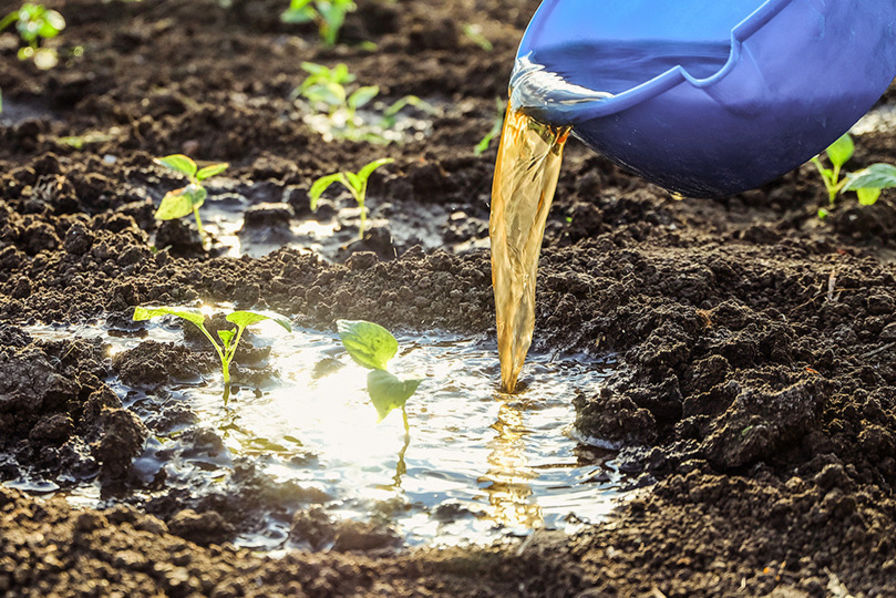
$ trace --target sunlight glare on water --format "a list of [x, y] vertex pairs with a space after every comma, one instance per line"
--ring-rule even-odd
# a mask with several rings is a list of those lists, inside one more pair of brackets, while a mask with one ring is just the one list
[[[487, 542], [509, 533], [524, 533], [541, 527], [572, 529], [579, 520], [597, 520], [614, 505], [617, 475], [605, 465], [579, 458], [579, 445], [570, 432], [575, 413], [571, 404], [576, 391], [595, 392], [606, 375], [605, 364], [572, 356], [557, 358], [536, 354], [516, 396], [497, 392], [499, 367], [493, 342], [440, 333], [397, 334], [401, 349], [389, 367], [400, 377], [426, 377], [407, 407], [411, 427], [410, 442], [406, 448], [400, 409], [380, 422], [366, 392], [366, 371], [349, 359], [335, 333], [297, 329], [289, 335], [271, 322], [254, 327], [256, 344], [271, 343], [270, 366], [280, 377], [258, 390], [243, 387], [223, 405], [220, 374], [200, 383], [180, 384], [169, 390], [197, 415], [201, 426], [216, 431], [233, 456], [251, 456], [257, 468], [278, 481], [290, 481], [326, 492], [334, 499], [324, 506], [331, 515], [366, 520], [397, 500], [401, 508], [390, 508], [392, 523], [410, 544]], [[210, 463], [163, 463], [169, 469], [168, 484], [196, 484], [195, 476], [216, 477], [232, 464]], [[284, 537], [271, 544], [254, 535], [242, 538], [243, 545], [270, 549], [283, 547]], [[154, 324], [148, 338], [176, 342], [179, 335]], [[181, 431], [160, 438], [167, 450], [177, 443]], [[138, 340], [107, 337], [106, 341], [134, 346]], [[122, 395], [129, 390], [116, 383]]]

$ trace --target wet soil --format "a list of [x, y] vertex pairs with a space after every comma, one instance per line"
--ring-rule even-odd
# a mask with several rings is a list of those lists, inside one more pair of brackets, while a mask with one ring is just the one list
[[[147, 484], [134, 462], [152, 431], [192, 420], [188, 408], [146, 414], [106, 383], [114, 375], [137, 387], [154, 388], [215, 369], [196, 340], [183, 346], [149, 340], [111, 359], [100, 341], [31, 339], [25, 327], [34, 323], [85, 325], [101, 321], [137, 337], [146, 332], [129, 322], [134, 305], [149, 303], [233, 302], [237, 307], [276, 309], [301, 324], [329, 329], [336, 318], [364, 318], [392, 327], [478, 334], [493, 330], [493, 302], [485, 237], [494, 148], [477, 157], [472, 148], [491, 127], [520, 35], [536, 3], [528, 0], [409, 2], [360, 1], [336, 49], [320, 49], [312, 29], [278, 23], [279, 0], [235, 0], [228, 9], [211, 0], [128, 3], [76, 0], [54, 3], [69, 21], [57, 44], [64, 60], [46, 73], [15, 59], [15, 40], [0, 34], [0, 83], [7, 111], [0, 120], [0, 481], [18, 480], [25, 474], [99, 483], [109, 509], [76, 508], [61, 495], [48, 500], [0, 488], [0, 591], [8, 595], [242, 595], [896, 596], [896, 270], [893, 265], [896, 198], [887, 193], [871, 208], [845, 199], [824, 222], [814, 214], [827, 201], [813, 168], [805, 166], [760, 189], [722, 200], [679, 201], [571, 142], [547, 232], [539, 283], [535, 350], [613, 354], [621, 366], [603, 389], [574, 396], [579, 432], [613, 445], [638, 494], [607, 520], [570, 537], [544, 531], [520, 543], [473, 549], [401, 549], [385, 528], [330, 520], [314, 506], [323, 499], [308, 489], [275, 483], [246, 461], [224, 492], [168, 493], [148, 504], [124, 505], [129, 488]], [[397, 161], [372, 179], [369, 201], [373, 214], [406, 213], [408, 224], [382, 224], [334, 257], [293, 248], [256, 258], [226, 258], [204, 251], [184, 224], [157, 226], [153, 206], [178, 180], [152, 164], [152, 156], [183, 151], [205, 161], [230, 160], [232, 168], [210, 193], [237, 193], [250, 204], [286, 203], [296, 218], [308, 215], [302, 197], [315, 177], [386, 155]], [[301, 61], [346, 62], [364, 84], [378, 84], [389, 101], [413, 93], [440, 107], [427, 140], [382, 146], [350, 142], [324, 143], [304, 122], [288, 95], [302, 78]], [[265, 512], [291, 518], [290, 533], [310, 547], [278, 559], [257, 556], [228, 543]], [[858, 135], [854, 167], [893, 157], [896, 133], [883, 129]], [[264, 353], [247, 351], [233, 377], [248, 387], [265, 379]], [[441, 250], [413, 240], [414, 217], [444, 240]], [[465, 23], [477, 23], [495, 48], [486, 52], [462, 32]], [[192, 437], [195, 450], [213, 454], [221, 442], [213, 430]], [[349, 205], [347, 195], [331, 194], [329, 216]], [[61, 140], [81, 135], [81, 150]], [[378, 44], [372, 52], [356, 45], [365, 39]]]

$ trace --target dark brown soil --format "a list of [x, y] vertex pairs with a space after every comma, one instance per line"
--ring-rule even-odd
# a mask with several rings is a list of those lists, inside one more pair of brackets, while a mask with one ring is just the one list
[[[615, 354], [621, 366], [601, 391], [574, 397], [580, 431], [619, 446], [619, 461], [639, 493], [608, 520], [570, 538], [545, 532], [516, 545], [464, 550], [402, 550], [387, 529], [330, 520], [313, 505], [327, 499], [314, 491], [265, 479], [247, 459], [223, 492], [186, 496], [171, 491], [148, 503], [94, 511], [0, 487], [0, 593], [10, 596], [538, 595], [543, 596], [896, 596], [896, 269], [893, 265], [896, 199], [888, 194], [870, 208], [845, 199], [824, 222], [814, 216], [826, 200], [815, 171], [805, 166], [760, 189], [720, 201], [680, 201], [572, 143], [548, 227], [539, 282], [536, 349]], [[319, 48], [312, 28], [279, 24], [283, 0], [235, 0], [228, 9], [211, 0], [116, 1], [72, 0], [54, 3], [69, 21], [58, 43], [63, 63], [47, 73], [15, 59], [15, 38], [0, 34], [0, 83], [7, 112], [0, 119], [0, 481], [15, 479], [25, 470], [81, 481], [99, 479], [106, 497], [122, 497], [142, 481], [132, 463], [151, 433], [192, 421], [189, 409], [146, 410], [139, 402], [127, 407], [105, 381], [114, 374], [135, 388], [156, 388], [215, 369], [195, 338], [182, 347], [148, 340], [110, 361], [99, 341], [35, 342], [23, 328], [35, 322], [82, 325], [102, 320], [128, 334], [146, 334], [128, 321], [135, 304], [231, 301], [241, 308], [273, 308], [306, 325], [329, 328], [337, 318], [364, 318], [392, 327], [482, 333], [494, 325], [488, 253], [474, 242], [485, 239], [494, 149], [476, 157], [473, 147], [491, 126], [520, 35], [537, 3], [532, 0], [360, 1], [336, 49]], [[331, 261], [291, 248], [260, 258], [224, 259], [203, 251], [186, 224], [156, 225], [153, 204], [178, 181], [152, 164], [152, 157], [175, 152], [233, 163], [225, 181], [209, 184], [212, 195], [239, 194], [253, 205], [283, 202], [278, 212], [309, 218], [304, 194], [315, 177], [386, 155], [397, 161], [372, 180], [369, 202], [375, 216], [406, 213], [441, 234], [446, 249], [427, 250], [382, 226]], [[301, 61], [346, 62], [363, 84], [378, 84], [387, 100], [413, 93], [440, 107], [427, 140], [385, 146], [323, 141], [302, 121], [288, 95], [303, 78]], [[329, 553], [295, 551], [278, 560], [256, 556], [227, 544], [262, 511], [292, 518], [292, 536]], [[893, 159], [896, 133], [861, 135], [853, 166]], [[265, 353], [248, 345], [233, 376], [249, 386], [266, 378]], [[495, 48], [486, 53], [463, 33], [464, 23], [478, 23]], [[214, 454], [222, 442], [212, 430], [189, 438], [196, 450]], [[59, 141], [62, 136], [96, 136], [79, 151]], [[325, 202], [332, 216], [349, 198], [332, 193]], [[432, 221], [426, 206], [438, 206], [443, 221]], [[364, 39], [378, 44], [375, 53], [358, 48]]]

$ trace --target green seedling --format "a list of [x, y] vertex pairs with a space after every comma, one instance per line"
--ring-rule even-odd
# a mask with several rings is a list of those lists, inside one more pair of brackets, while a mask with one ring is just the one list
[[492, 43], [482, 34], [481, 26], [477, 24], [471, 24], [467, 23], [462, 26], [462, 30], [464, 35], [483, 50], [489, 52], [493, 51], [494, 47]]
[[283, 23], [305, 23], [312, 22], [316, 23], [321, 38], [326, 46], [331, 47], [335, 45], [339, 32], [343, 25], [347, 13], [354, 11], [357, 7], [353, 0], [291, 0], [289, 8], [282, 13], [280, 17]]
[[381, 421], [395, 409], [401, 408], [406, 437], [409, 435], [410, 430], [406, 408], [406, 402], [416, 391], [423, 379], [410, 379], [402, 380], [388, 371], [386, 366], [398, 351], [398, 342], [390, 332], [378, 324], [361, 320], [355, 321], [337, 320], [337, 329], [346, 350], [356, 363], [370, 370], [367, 379], [367, 387], [368, 393]]
[[496, 114], [490, 130], [474, 148], [474, 155], [479, 156], [489, 149], [493, 140], [501, 134], [504, 125], [505, 111], [504, 103], [500, 98], [496, 98]]
[[331, 117], [343, 112], [347, 122], [355, 121], [357, 109], [367, 104], [379, 94], [379, 86], [362, 86], [349, 93], [346, 87], [356, 80], [355, 75], [351, 74], [344, 63], [340, 63], [331, 68], [316, 63], [304, 62], [301, 67], [310, 74], [294, 92], [294, 96], [300, 95], [308, 100], [314, 108], [328, 113]]
[[133, 321], [145, 321], [157, 317], [171, 315], [185, 320], [196, 326], [210, 342], [214, 348], [220, 360], [225, 388], [225, 402], [229, 393], [230, 377], [230, 366], [233, 361], [238, 345], [244, 330], [249, 326], [265, 320], [270, 320], [278, 324], [287, 331], [291, 332], [290, 323], [285, 318], [266, 315], [250, 311], [233, 311], [226, 316], [226, 320], [235, 325], [236, 329], [216, 331], [220, 341], [220, 345], [204, 326], [205, 317], [201, 312], [165, 307], [152, 308], [136, 307], [133, 316]]
[[379, 86], [354, 86], [356, 78], [344, 63], [340, 63], [331, 68], [320, 64], [305, 62], [302, 67], [309, 75], [292, 93], [292, 99], [303, 98], [316, 113], [306, 117], [306, 122], [328, 141], [336, 138], [377, 143], [386, 143], [390, 141], [386, 133], [396, 126], [398, 113], [409, 105], [428, 113], [435, 113], [435, 109], [417, 96], [405, 96], [386, 108], [381, 115], [366, 113], [367, 122], [359, 116], [358, 110], [370, 104], [380, 94]]
[[47, 8], [43, 5], [25, 2], [20, 8], [5, 15], [0, 21], [0, 32], [14, 24], [21, 40], [26, 45], [18, 50], [18, 57], [22, 60], [33, 60], [37, 67], [44, 70], [52, 68], [58, 63], [58, 56], [54, 49], [41, 47], [41, 43], [45, 40], [56, 37], [66, 26], [65, 20], [59, 12]]
[[169, 192], [164, 196], [154, 218], [160, 220], [169, 220], [178, 219], [193, 213], [200, 236], [205, 234], [199, 213], [199, 209], [203, 204], [208, 194], [201, 182], [228, 169], [229, 163], [217, 163], [201, 168], [190, 158], [181, 154], [173, 154], [154, 160], [159, 164], [186, 176], [190, 183], [185, 187]]
[[[828, 169], [823, 165], [819, 156], [814, 157], [811, 161], [816, 167], [821, 175], [828, 194], [830, 207], [834, 206], [838, 195], [848, 191], [856, 192], [860, 205], [873, 205], [878, 199], [883, 189], [896, 187], [896, 166], [883, 163], [876, 163], [862, 170], [849, 173], [841, 177], [842, 168], [853, 156], [855, 149], [853, 141], [848, 132], [834, 142], [825, 152], [832, 167]], [[829, 210], [822, 207], [819, 211], [819, 217], [824, 218], [829, 214]]]
[[395, 161], [390, 158], [384, 158], [369, 163], [363, 167], [356, 173], [344, 171], [324, 176], [313, 182], [309, 190], [310, 204], [312, 211], [316, 211], [318, 202], [323, 192], [335, 183], [339, 183], [349, 190], [360, 209], [359, 239], [363, 239], [366, 223], [366, 215], [367, 209], [365, 205], [368, 180], [372, 173], [380, 167]]

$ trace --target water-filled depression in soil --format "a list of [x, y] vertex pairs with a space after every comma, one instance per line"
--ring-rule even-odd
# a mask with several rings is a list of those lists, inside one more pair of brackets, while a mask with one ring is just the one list
[[[234, 475], [236, 463], [251, 460], [256, 469], [277, 482], [291, 482], [319, 496], [327, 513], [335, 518], [389, 523], [409, 544], [483, 542], [544, 527], [571, 530], [608, 512], [618, 495], [619, 476], [608, 452], [580, 442], [573, 433], [574, 410], [571, 402], [577, 391], [593, 392], [607, 375], [607, 365], [581, 355], [531, 354], [516, 395], [498, 393], [500, 373], [494, 341], [435, 332], [397, 334], [401, 349], [389, 368], [401, 377], [416, 375], [426, 378], [407, 405], [411, 431], [407, 447], [400, 409], [380, 422], [366, 392], [366, 370], [352, 362], [335, 333], [296, 328], [291, 335], [273, 324], [254, 327], [254, 345], [271, 347], [267, 363], [273, 373], [265, 384], [237, 389], [224, 406], [220, 373], [149, 391], [130, 388], [117, 379], [108, 381], [128, 407], [140, 415], [153, 433], [135, 466], [146, 485], [126, 499], [138, 504], [163, 491], [204, 492]], [[141, 338], [97, 326], [63, 329], [39, 325], [28, 329], [34, 340], [70, 339], [74, 336], [102, 338], [110, 356], [133, 348], [147, 340], [183, 344], [183, 329], [169, 323], [149, 326], [149, 334]], [[289, 547], [289, 519], [268, 516], [264, 527], [238, 537], [237, 544], [266, 550]], [[100, 503], [99, 484], [91, 479], [77, 488], [62, 487], [69, 499], [82, 505]], [[218, 436], [225, 449], [215, 453], [195, 449], [196, 429], [204, 429]], [[160, 425], [165, 409], [192, 411], [194, 424]], [[40, 492], [54, 489], [53, 481], [19, 479], [11, 484]]]

